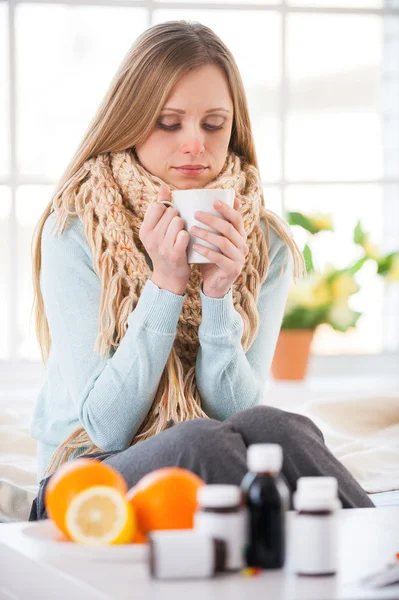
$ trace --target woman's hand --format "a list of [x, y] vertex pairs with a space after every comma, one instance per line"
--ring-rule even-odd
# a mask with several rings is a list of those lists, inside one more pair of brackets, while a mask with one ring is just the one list
[[139, 237], [152, 261], [153, 265], [153, 274], [151, 279], [159, 288], [168, 290], [181, 296], [184, 292], [191, 273], [191, 268], [187, 261], [187, 248], [191, 237], [184, 229], [184, 221], [178, 214], [176, 208], [164, 206], [161, 201], [170, 201], [171, 195], [169, 186], [162, 184], [158, 196], [158, 201], [149, 205], [145, 214], [139, 233]]
[[212, 214], [199, 211], [194, 214], [196, 220], [200, 221], [211, 227], [221, 234], [210, 232], [200, 227], [193, 226], [189, 232], [221, 249], [219, 253], [202, 245], [194, 244], [195, 250], [212, 261], [212, 263], [200, 263], [200, 268], [203, 278], [203, 290], [205, 295], [215, 298], [221, 298], [225, 296], [242, 271], [248, 251], [246, 242], [247, 238], [244, 227], [242, 217], [239, 211], [239, 199], [235, 197], [233, 209], [222, 202], [220, 206], [215, 202], [214, 207], [226, 220]]

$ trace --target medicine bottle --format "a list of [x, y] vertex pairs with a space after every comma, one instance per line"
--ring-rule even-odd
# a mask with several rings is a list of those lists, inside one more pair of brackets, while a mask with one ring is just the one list
[[248, 447], [247, 454], [247, 463], [249, 471], [242, 480], [241, 486], [248, 511], [249, 526], [248, 535], [248, 542], [245, 552], [245, 559], [247, 566], [265, 569], [274, 569], [281, 568], [285, 561], [286, 512], [290, 505], [290, 494], [288, 486], [281, 472], [283, 460], [283, 454], [281, 446], [277, 444], [253, 444]]
[[302, 477], [297, 480], [297, 492], [299, 493], [304, 489], [317, 491], [326, 490], [331, 490], [331, 494], [333, 494], [336, 498], [336, 507], [338, 510], [342, 506], [338, 498], [338, 485], [336, 477], [326, 476], [311, 476], [307, 477]]
[[337, 481], [332, 478], [323, 477], [311, 478], [299, 478], [297, 485], [297, 489], [293, 497], [295, 512], [293, 516], [292, 543], [293, 569], [298, 575], [317, 576], [335, 575], [338, 569], [339, 515], [338, 511], [342, 506], [337, 496]]
[[224, 540], [226, 544], [226, 571], [236, 571], [245, 567], [244, 552], [247, 540], [247, 511], [244, 505], [240, 488], [234, 485], [220, 484], [211, 484], [200, 487], [197, 492], [198, 508], [194, 516], [194, 529], [206, 533], [212, 537]]
[[182, 530], [166, 530], [154, 531], [149, 534], [149, 559], [150, 575], [157, 579], [173, 579], [204, 578], [213, 577], [217, 572], [226, 570], [226, 543], [222, 540], [213, 538], [204, 533], [190, 529]]

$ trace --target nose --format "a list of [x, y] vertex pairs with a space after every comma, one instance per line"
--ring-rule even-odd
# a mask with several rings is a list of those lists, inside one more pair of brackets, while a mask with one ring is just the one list
[[188, 136], [186, 135], [184, 140], [181, 146], [181, 153], [189, 153], [196, 156], [204, 152], [205, 151], [203, 140], [200, 133], [192, 133], [192, 134]]

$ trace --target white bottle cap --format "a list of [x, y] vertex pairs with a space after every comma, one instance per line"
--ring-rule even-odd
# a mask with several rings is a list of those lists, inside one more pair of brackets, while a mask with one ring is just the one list
[[200, 506], [206, 508], [215, 508], [232, 507], [240, 505], [241, 501], [241, 491], [239, 487], [235, 485], [221, 484], [211, 484], [209, 485], [204, 485], [199, 488], [197, 492], [197, 500]]
[[268, 472], [277, 473], [281, 470], [283, 462], [283, 457], [282, 446], [275, 444], [259, 443], [261, 444], [253, 444], [248, 447], [247, 452], [247, 464], [250, 471], [254, 473], [261, 473]]
[[303, 489], [301, 490], [297, 490], [293, 495], [293, 502], [294, 508], [298, 511], [328, 511], [337, 510], [343, 506], [337, 497], [335, 491], [326, 489], [313, 490], [309, 489]]
[[337, 494], [338, 492], [338, 483], [336, 477], [322, 476], [318, 476], [314, 477], [300, 477], [297, 482], [297, 491], [301, 492], [305, 490], [313, 491], [316, 493], [317, 490], [331, 490], [331, 492]]

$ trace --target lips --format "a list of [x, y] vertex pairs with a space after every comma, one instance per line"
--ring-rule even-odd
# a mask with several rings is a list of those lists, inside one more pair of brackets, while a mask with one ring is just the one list
[[177, 167], [175, 168], [182, 169], [202, 169], [207, 168], [203, 165], [199, 164], [197, 165], [183, 165], [179, 167]]
[[197, 176], [202, 174], [207, 168], [208, 167], [195, 167], [189, 166], [191, 167], [176, 167], [175, 170], [180, 173], [186, 176]]

